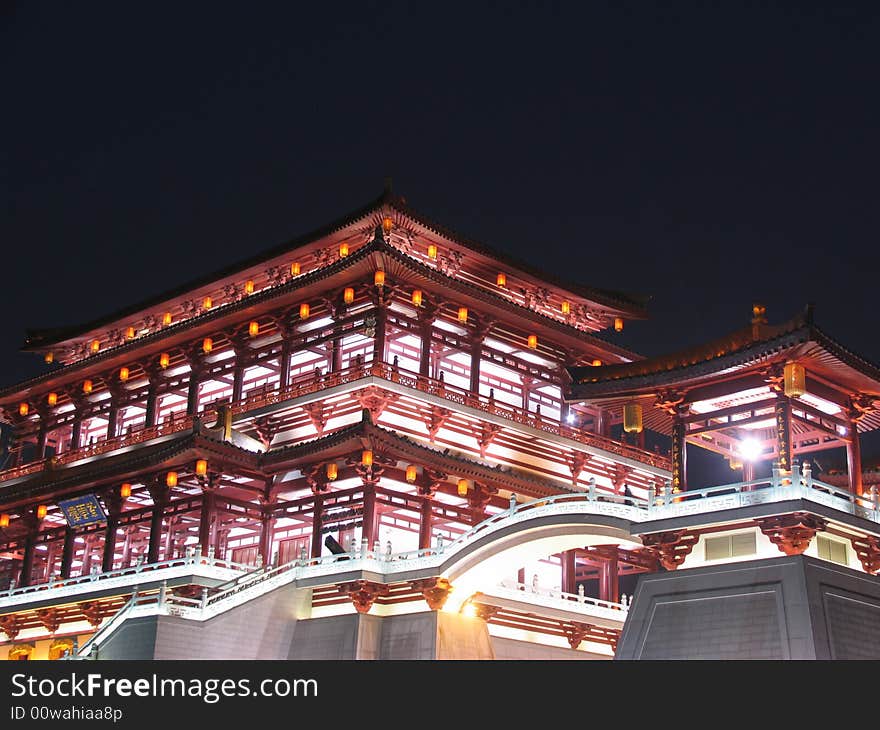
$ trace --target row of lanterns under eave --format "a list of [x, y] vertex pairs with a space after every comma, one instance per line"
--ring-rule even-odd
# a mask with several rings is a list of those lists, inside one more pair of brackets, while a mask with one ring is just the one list
[[[206, 476], [208, 469], [208, 461], [204, 459], [200, 459], [195, 462], [195, 473], [199, 476]], [[130, 482], [125, 482], [120, 485], [119, 495], [122, 499], [126, 499], [130, 497], [132, 492], [132, 486]], [[175, 471], [168, 471], [165, 478], [166, 486], [171, 487], [177, 486], [178, 482], [178, 473]], [[36, 510], [37, 519], [43, 520], [47, 513], [48, 509], [47, 505], [39, 505]], [[7, 512], [0, 514], [0, 528], [8, 527], [10, 522], [10, 516]]]
[[[325, 465], [325, 470], [328, 481], [335, 481], [338, 477], [338, 464], [335, 462], [330, 462]], [[417, 480], [418, 474], [418, 469], [415, 465], [411, 464], [405, 468], [405, 478], [408, 483], [412, 484]], [[374, 460], [374, 456], [372, 450], [363, 450], [361, 456], [361, 464], [367, 468], [372, 467]], [[457, 491], [459, 495], [463, 496], [467, 494], [468, 488], [468, 481], [462, 478], [457, 481]]]

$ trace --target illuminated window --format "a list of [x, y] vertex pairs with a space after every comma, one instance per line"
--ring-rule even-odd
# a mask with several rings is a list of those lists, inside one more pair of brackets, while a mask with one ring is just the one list
[[711, 560], [728, 559], [756, 554], [756, 536], [754, 532], [746, 532], [722, 536], [706, 538], [705, 543], [705, 560]]
[[843, 542], [820, 535], [817, 538], [817, 550], [819, 558], [844, 565], [848, 565], [847, 545]]

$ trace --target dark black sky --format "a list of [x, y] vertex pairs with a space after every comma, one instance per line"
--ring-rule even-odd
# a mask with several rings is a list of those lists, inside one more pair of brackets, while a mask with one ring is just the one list
[[6, 3], [0, 13], [2, 97], [0, 164], [0, 238], [5, 256], [0, 298], [7, 325], [0, 330], [0, 382], [14, 382], [42, 370], [42, 361], [16, 353], [26, 327], [68, 324], [99, 316], [323, 224], [378, 195], [386, 175], [411, 205], [449, 227], [585, 284], [652, 294], [652, 321], [628, 326], [618, 341], [649, 356], [696, 343], [747, 324], [752, 301], [766, 302], [771, 322], [786, 319], [814, 300], [819, 326], [859, 353], [880, 362], [877, 328], [878, 222], [880, 15], [877, 4], [727, 3], [738, 8], [634, 3], [278, 3], [46, 3]]

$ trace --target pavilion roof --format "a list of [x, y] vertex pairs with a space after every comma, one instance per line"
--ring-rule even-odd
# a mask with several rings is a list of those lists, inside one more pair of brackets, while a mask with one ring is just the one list
[[409, 207], [402, 197], [392, 195], [387, 189], [380, 197], [346, 214], [332, 222], [273, 247], [242, 261], [189, 281], [155, 296], [123, 308], [89, 322], [67, 326], [46, 328], [27, 328], [23, 350], [38, 351], [72, 340], [148, 310], [248, 269], [292, 253], [335, 233], [360, 226], [365, 231], [370, 231], [380, 221], [384, 211], [395, 213], [428, 230], [480, 255], [493, 259], [504, 265], [520, 271], [540, 281], [559, 288], [631, 318], [641, 319], [646, 317], [647, 297], [591, 287], [565, 281], [536, 267], [456, 233], [440, 225]]
[[[706, 384], [735, 378], [751, 370], [757, 372], [772, 364], [796, 361], [804, 365], [808, 375], [820, 379], [843, 393], [864, 396], [874, 404], [859, 422], [859, 430], [864, 431], [880, 427], [880, 366], [853, 352], [826, 334], [814, 323], [812, 310], [809, 306], [804, 313], [780, 325], [770, 325], [760, 322], [705, 344], [668, 355], [619, 364], [595, 367], [567, 367], [572, 383], [565, 396], [568, 402], [587, 401], [615, 410], [630, 400], [662, 398], [665, 392], [683, 393]], [[645, 427], [669, 433], [669, 418], [662, 409], [653, 409], [654, 413], [646, 417]]]

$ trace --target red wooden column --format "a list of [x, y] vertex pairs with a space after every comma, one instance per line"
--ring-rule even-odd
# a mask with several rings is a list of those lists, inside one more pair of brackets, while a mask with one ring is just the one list
[[613, 554], [603, 555], [600, 565], [600, 574], [599, 597], [602, 600], [617, 603], [619, 599], [618, 563], [616, 547], [613, 547]]
[[562, 592], [573, 594], [577, 592], [576, 581], [576, 550], [569, 550], [561, 553], [561, 588]]
[[157, 415], [158, 392], [161, 379], [161, 370], [154, 366], [148, 366], [144, 368], [147, 374], [149, 383], [145, 403], [145, 419], [144, 426], [148, 428], [156, 425]]
[[198, 538], [198, 543], [201, 547], [201, 551], [203, 555], [207, 554], [208, 547], [211, 543], [212, 526], [215, 509], [215, 489], [210, 485], [204, 485], [203, 489]]
[[148, 488], [154, 503], [151, 517], [149, 541], [147, 557], [147, 563], [153, 563], [158, 561], [161, 544], [163, 520], [165, 507], [168, 501], [169, 489], [161, 479], [156, 479]]
[[262, 556], [263, 564], [267, 565], [271, 563], [272, 536], [273, 516], [272, 507], [275, 501], [273, 496], [261, 498], [261, 524], [259, 548], [259, 554]]
[[311, 547], [311, 558], [320, 558], [323, 546], [322, 537], [322, 532], [323, 522], [322, 518], [323, 504], [323, 498], [321, 494], [315, 493], [314, 498]]
[[113, 570], [117, 532], [119, 525], [119, 519], [123, 504], [123, 500], [119, 494], [118, 488], [109, 488], [104, 495], [104, 503], [107, 510], [107, 522], [105, 530], [102, 560], [102, 572], [108, 572]]
[[420, 510], [419, 535], [419, 549], [427, 549], [431, 547], [432, 529], [432, 501], [429, 497], [425, 497], [422, 502]]
[[376, 301], [377, 305], [375, 311], [375, 317], [376, 321], [374, 337], [374, 344], [373, 363], [385, 362], [386, 333], [387, 325], [387, 312], [386, 305], [381, 290], [377, 294]]
[[365, 485], [363, 495], [362, 532], [362, 540], [366, 540], [368, 548], [372, 549], [375, 540], [377, 536], [376, 523], [377, 512], [376, 507], [376, 494], [374, 485]]
[[23, 549], [23, 557], [18, 585], [23, 587], [31, 585], [31, 575], [33, 571], [33, 563], [37, 537], [39, 532], [40, 522], [35, 515], [35, 508], [27, 513], [23, 518], [27, 531], [25, 537]]
[[72, 563], [75, 551], [75, 532], [72, 527], [65, 528], [60, 569], [60, 575], [62, 579], [66, 579], [70, 578]]
[[432, 340], [433, 324], [436, 318], [436, 307], [428, 303], [424, 303], [418, 312], [418, 319], [420, 327], [420, 337], [421, 341], [420, 346], [419, 375], [426, 378], [431, 376], [431, 344]]
[[850, 408], [848, 430], [849, 441], [847, 443], [847, 466], [851, 491], [858, 496], [864, 493], [860, 441], [856, 417], [860, 414], [854, 408]]
[[774, 411], [776, 434], [777, 460], [780, 470], [790, 471], [792, 467], [792, 450], [791, 401], [787, 396], [779, 395], [774, 405]]
[[686, 491], [687, 487], [686, 470], [686, 425], [683, 420], [683, 413], [678, 409], [673, 417], [671, 447], [671, 457], [672, 479], [671, 483], [673, 491]]

